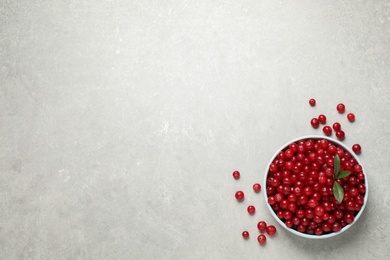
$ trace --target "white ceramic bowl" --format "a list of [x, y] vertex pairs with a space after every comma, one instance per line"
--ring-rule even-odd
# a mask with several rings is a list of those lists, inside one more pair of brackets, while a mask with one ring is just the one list
[[309, 135], [307, 136], [303, 136], [292, 140], [287, 143], [275, 152], [267, 166], [264, 178], [263, 187], [267, 188], [267, 178], [269, 170], [270, 165], [277, 156], [279, 152], [285, 149], [292, 143], [297, 142], [304, 139], [325, 139], [342, 147], [351, 154], [356, 161], [362, 166], [362, 170], [365, 175], [365, 180], [366, 192], [364, 198], [364, 202], [361, 209], [355, 217], [353, 222], [349, 224], [344, 227], [338, 232], [334, 232], [326, 234], [320, 235], [312, 235], [304, 233], [298, 232], [298, 231], [288, 227], [285, 224], [282, 220], [280, 220], [274, 211], [271, 207], [268, 202], [268, 196], [266, 191], [264, 191], [264, 195], [266, 204], [272, 215], [279, 224], [288, 231], [298, 236], [306, 238], [315, 239], [323, 239], [333, 237], [338, 235], [344, 232], [350, 228], [356, 223], [362, 214], [367, 204], [368, 196], [368, 189], [369, 191], [367, 176], [366, 172], [364, 169], [363, 165], [356, 154], [351, 149], [341, 142], [337, 140], [325, 136], [313, 135]]

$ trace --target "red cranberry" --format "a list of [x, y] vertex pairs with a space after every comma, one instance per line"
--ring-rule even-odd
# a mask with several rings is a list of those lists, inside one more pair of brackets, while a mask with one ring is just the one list
[[334, 224], [333, 222], [332, 228], [333, 232], [339, 232], [340, 231], [342, 227], [340, 223], [339, 222], [335, 222]]
[[266, 230], [267, 225], [265, 221], [260, 221], [259, 223], [258, 221], [257, 228], [258, 228], [260, 232], [265, 232]]
[[253, 190], [258, 193], [259, 192], [261, 191], [261, 185], [259, 183], [255, 183], [253, 186]]
[[332, 134], [332, 128], [329, 126], [324, 126], [323, 129], [324, 134], [329, 136], [330, 135]]
[[266, 236], [262, 234], [260, 234], [257, 239], [260, 244], [262, 245], [266, 243]]
[[253, 205], [249, 205], [247, 209], [248, 213], [252, 215], [254, 214], [256, 210], [254, 206]]
[[244, 239], [248, 239], [249, 237], [249, 232], [248, 231], [244, 231], [243, 230], [242, 235]]
[[350, 213], [348, 213], [344, 215], [344, 221], [348, 224], [352, 223], [354, 220], [354, 215]]
[[339, 140], [343, 140], [345, 138], [345, 134], [344, 131], [341, 130], [336, 132], [336, 136]]
[[235, 196], [238, 201], [242, 201], [244, 198], [244, 193], [241, 191], [237, 191], [235, 194]]
[[321, 227], [317, 227], [314, 231], [315, 235], [319, 236], [323, 234], [323, 229]]
[[326, 122], [326, 116], [322, 114], [321, 113], [318, 117], [319, 122], [323, 124], [327, 123]]
[[316, 104], [316, 100], [313, 98], [312, 97], [309, 101], [310, 106], [314, 107]]
[[345, 105], [341, 103], [339, 103], [336, 108], [339, 113], [344, 113], [345, 111]]
[[310, 122], [313, 128], [317, 128], [318, 127], [320, 122], [319, 121], [317, 118], [312, 118]]
[[277, 231], [275, 226], [271, 225], [270, 225], [266, 227], [266, 233], [271, 236], [275, 235]]
[[341, 126], [340, 123], [336, 122], [332, 125], [334, 131], [336, 131], [336, 132], [341, 130]]
[[359, 154], [361, 151], [361, 146], [359, 144], [355, 144], [352, 146], [352, 150], [357, 154]]
[[234, 179], [239, 179], [240, 177], [240, 172], [238, 171], [234, 171], [233, 174], [232, 173]]
[[347, 116], [348, 120], [351, 122], [353, 122], [355, 119], [355, 115], [353, 113], [349, 113]]

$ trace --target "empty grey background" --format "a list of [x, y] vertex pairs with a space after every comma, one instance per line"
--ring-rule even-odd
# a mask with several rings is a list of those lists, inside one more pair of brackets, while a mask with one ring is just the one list
[[[370, 1], [267, 1], [263, 0], [231, 1], [123, 1], [18, 1], [2, 0], [0, 6], [0, 259], [336, 259], [389, 259], [389, 222], [390, 182], [389, 167], [390, 109], [390, 1]], [[267, 210], [262, 193], [256, 194], [250, 189], [253, 183], [262, 181], [267, 163], [276, 150], [290, 139], [309, 134], [322, 134], [309, 126], [310, 119], [321, 113], [327, 114], [329, 124], [339, 120], [346, 133], [345, 145], [360, 143], [363, 148], [362, 159], [370, 182], [370, 198], [366, 210], [356, 225], [336, 238], [323, 241], [311, 241], [295, 237], [278, 226], [278, 234], [263, 247], [258, 245], [256, 225], [260, 219], [275, 224]], [[338, 102], [344, 102], [348, 112], [355, 112], [356, 122], [350, 123], [334, 109]], [[246, 200], [239, 204], [233, 197], [238, 188], [246, 192]], [[251, 217], [245, 212], [248, 204], [257, 206], [257, 213]], [[237, 182], [230, 175], [237, 168], [243, 177]], [[252, 233], [248, 242], [242, 239], [241, 232], [246, 229]], [[318, 100], [314, 109], [307, 104], [312, 96]]]

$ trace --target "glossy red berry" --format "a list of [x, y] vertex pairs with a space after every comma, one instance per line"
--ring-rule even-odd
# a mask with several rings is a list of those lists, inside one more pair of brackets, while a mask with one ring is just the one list
[[242, 232], [242, 236], [244, 239], [248, 239], [249, 237], [249, 232], [248, 231], [244, 231]]
[[248, 213], [252, 215], [254, 214], [256, 210], [254, 206], [253, 205], [249, 205], [247, 208]]
[[353, 113], [349, 113], [347, 116], [348, 120], [351, 122], [353, 122], [355, 119], [355, 115]]
[[257, 228], [258, 228], [260, 232], [265, 232], [267, 227], [267, 225], [265, 221], [260, 221], [259, 223], [258, 221]]
[[260, 234], [257, 238], [258, 242], [262, 245], [266, 243], [266, 236], [262, 234]]
[[321, 124], [325, 124], [326, 122], [326, 116], [322, 114], [321, 113], [318, 117], [318, 119]]
[[318, 127], [320, 123], [318, 119], [319, 118], [312, 118], [310, 122], [313, 128], [317, 128]]
[[266, 233], [271, 236], [275, 235], [277, 231], [275, 226], [271, 225], [270, 225], [266, 227]]
[[337, 122], [335, 122], [332, 126], [334, 131], [336, 131], [336, 132], [341, 130], [341, 124]]
[[240, 172], [238, 171], [234, 171], [232, 174], [234, 179], [239, 179], [240, 177]]
[[339, 113], [344, 113], [345, 111], [345, 105], [341, 103], [339, 103], [336, 108]]
[[313, 98], [309, 100], [309, 102], [310, 106], [314, 107], [316, 104], [316, 100]]
[[261, 191], [261, 185], [259, 183], [255, 183], [254, 185], [253, 183], [253, 190], [258, 193], [259, 192]]
[[324, 126], [323, 129], [324, 134], [329, 136], [330, 135], [332, 134], [332, 128], [329, 126]]
[[345, 134], [344, 131], [341, 130], [336, 132], [336, 136], [339, 140], [343, 140], [345, 138]]
[[238, 191], [235, 193], [235, 197], [238, 201], [242, 201], [244, 198], [244, 192], [240, 191]]
[[357, 154], [361, 152], [361, 146], [359, 144], [355, 144], [352, 146], [352, 150]]

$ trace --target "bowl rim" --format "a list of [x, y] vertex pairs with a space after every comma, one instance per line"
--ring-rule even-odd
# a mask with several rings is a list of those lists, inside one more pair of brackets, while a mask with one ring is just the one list
[[362, 167], [362, 171], [365, 175], [365, 181], [366, 191], [364, 197], [364, 202], [361, 209], [355, 217], [353, 222], [343, 227], [340, 231], [318, 236], [319, 235], [311, 235], [304, 233], [299, 232], [293, 229], [286, 226], [284, 222], [279, 219], [271, 207], [268, 202], [268, 198], [266, 190], [264, 193], [264, 196], [267, 207], [276, 221], [284, 228], [291, 233], [300, 237], [312, 239], [323, 239], [327, 238], [334, 237], [344, 232], [353, 226], [358, 220], [362, 214], [366, 206], [368, 199], [368, 193], [369, 191], [367, 174], [361, 161], [355, 153], [348, 147], [343, 143], [333, 138], [327, 136], [315, 135], [305, 135], [291, 140], [286, 143], [277, 150], [271, 158], [266, 168], [263, 183], [265, 190], [267, 186], [266, 183], [270, 165], [277, 156], [280, 151], [281, 151], [291, 144], [300, 140], [309, 139], [325, 139], [336, 144], [341, 146], [353, 156], [356, 160]]

